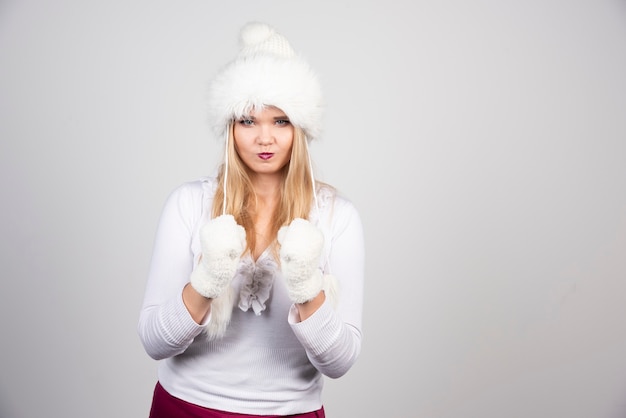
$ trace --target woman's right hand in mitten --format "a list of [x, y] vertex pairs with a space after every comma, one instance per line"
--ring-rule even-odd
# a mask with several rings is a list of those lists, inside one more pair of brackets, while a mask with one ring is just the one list
[[230, 283], [236, 272], [243, 252], [246, 246], [246, 238], [245, 229], [237, 223], [232, 215], [221, 215], [211, 220], [200, 228], [200, 238], [202, 253], [201, 260], [192, 273], [190, 278], [191, 286], [204, 297], [213, 299], [219, 296]]

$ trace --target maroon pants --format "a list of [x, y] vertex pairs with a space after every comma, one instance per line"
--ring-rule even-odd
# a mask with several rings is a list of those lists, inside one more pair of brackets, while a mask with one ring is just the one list
[[[221, 411], [198, 406], [177, 398], [171, 395], [157, 382], [154, 392], [149, 418], [278, 418], [281, 416], [275, 415], [252, 415]], [[290, 415], [287, 417], [302, 418], [326, 418], [323, 407], [316, 411], [300, 414]]]

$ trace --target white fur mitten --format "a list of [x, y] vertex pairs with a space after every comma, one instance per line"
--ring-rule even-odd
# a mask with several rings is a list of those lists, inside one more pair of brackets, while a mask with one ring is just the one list
[[309, 301], [319, 294], [324, 286], [324, 277], [319, 267], [319, 263], [324, 244], [324, 237], [322, 232], [307, 220], [296, 218], [287, 226], [282, 227], [279, 231], [277, 238], [281, 246], [279, 253], [282, 271], [285, 278], [289, 295], [292, 301], [296, 303], [303, 303]]
[[211, 220], [200, 228], [200, 239], [202, 251], [201, 261], [191, 274], [190, 280], [191, 284], [196, 291], [207, 298], [217, 298], [231, 282], [237, 270], [241, 257], [246, 245], [246, 236], [244, 228], [236, 223], [233, 215], [221, 215]]

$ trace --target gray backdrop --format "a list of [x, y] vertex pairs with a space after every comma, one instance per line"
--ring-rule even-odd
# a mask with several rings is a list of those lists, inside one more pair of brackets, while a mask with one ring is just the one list
[[626, 116], [626, 3], [616, 0], [447, 1], [245, 1], [217, 2], [194, 0], [0, 0], [0, 168], [1, 172], [0, 417], [146, 417], [157, 366], [144, 352], [135, 331], [158, 218], [167, 194], [180, 183], [212, 172], [222, 149], [205, 122], [206, 83], [217, 68], [235, 56], [238, 29], [248, 20], [262, 20], [277, 26], [320, 73], [328, 105], [323, 139], [312, 145], [318, 176], [341, 189], [361, 210], [367, 238], [367, 277], [363, 351], [358, 363], [343, 379], [326, 381], [325, 402], [329, 417], [510, 418], [616, 418], [626, 416]]

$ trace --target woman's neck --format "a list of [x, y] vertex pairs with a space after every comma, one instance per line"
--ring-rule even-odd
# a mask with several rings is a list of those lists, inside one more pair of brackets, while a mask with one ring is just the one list
[[272, 175], [274, 176], [256, 176], [251, 178], [253, 187], [257, 202], [257, 206], [260, 205], [274, 207], [280, 195], [281, 179], [279, 176]]
[[255, 200], [253, 219], [254, 227], [256, 234], [256, 248], [252, 249], [253, 257], [256, 260], [273, 241], [272, 227], [274, 216], [280, 197], [280, 180], [274, 177], [266, 177], [260, 178], [256, 177], [253, 181]]

